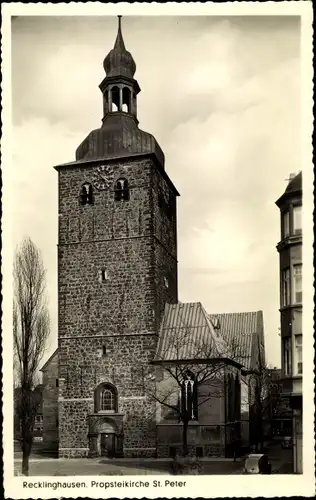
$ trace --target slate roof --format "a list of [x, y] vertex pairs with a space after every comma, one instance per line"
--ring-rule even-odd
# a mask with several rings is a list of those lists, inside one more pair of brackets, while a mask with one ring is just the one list
[[302, 190], [302, 172], [299, 172], [297, 175], [290, 180], [287, 187], [285, 191], [287, 193], [297, 192], [301, 190]]
[[218, 325], [218, 328], [222, 336], [232, 349], [232, 357], [249, 370], [253, 368], [253, 356], [255, 345], [259, 340], [264, 350], [263, 317], [262, 311], [257, 311], [255, 312], [227, 313], [215, 314], [210, 314], [209, 318], [214, 325]]
[[228, 348], [220, 333], [215, 329], [201, 303], [191, 303], [166, 304], [160, 331], [157, 348], [154, 361], [178, 361], [215, 358], [221, 356], [225, 356]]

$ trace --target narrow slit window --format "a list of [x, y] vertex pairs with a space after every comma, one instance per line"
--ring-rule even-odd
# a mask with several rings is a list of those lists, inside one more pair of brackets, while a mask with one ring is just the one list
[[105, 345], [103, 345], [102, 350], [103, 357], [105, 357], [107, 353], [107, 350]]
[[101, 269], [99, 272], [99, 280], [101, 283], [107, 281], [109, 279], [107, 271], [105, 269]]

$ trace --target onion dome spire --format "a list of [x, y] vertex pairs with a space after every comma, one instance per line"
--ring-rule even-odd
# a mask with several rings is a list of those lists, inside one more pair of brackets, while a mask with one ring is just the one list
[[118, 31], [114, 47], [109, 53], [104, 60], [103, 65], [107, 77], [120, 76], [124, 76], [129, 78], [133, 78], [136, 70], [136, 65], [134, 60], [131, 54], [126, 50], [122, 34], [121, 25], [121, 17], [123, 16], [118, 16]]

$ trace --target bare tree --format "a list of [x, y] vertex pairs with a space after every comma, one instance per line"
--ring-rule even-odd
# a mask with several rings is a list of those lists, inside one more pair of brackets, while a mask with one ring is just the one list
[[256, 451], [260, 451], [263, 447], [265, 435], [265, 425], [271, 420], [273, 392], [273, 384], [271, 376], [271, 368], [267, 365], [263, 348], [260, 344], [259, 338], [257, 338], [257, 355], [252, 366], [249, 366], [250, 359], [243, 361], [243, 355], [242, 348], [235, 343], [232, 347], [233, 357], [245, 366], [242, 370], [242, 384], [246, 389], [242, 394], [241, 404], [247, 410], [249, 421], [249, 434], [250, 444]]
[[252, 430], [250, 438], [252, 444], [256, 451], [260, 451], [263, 449], [265, 437], [265, 425], [271, 421], [273, 390], [273, 384], [271, 376], [271, 370], [260, 357], [257, 369], [255, 370], [246, 377], [249, 389], [249, 418], [252, 425]]
[[[232, 362], [230, 349], [220, 335], [216, 335], [216, 339], [207, 332], [203, 339], [196, 339], [192, 328], [188, 326], [178, 327], [176, 334], [170, 335], [168, 342], [158, 350], [159, 356], [154, 362], [154, 366], [158, 367], [147, 374], [144, 389], [147, 395], [169, 411], [176, 418], [182, 422], [182, 452], [184, 456], [188, 455], [188, 428], [190, 421], [197, 419], [198, 408], [213, 398], [226, 397], [228, 386], [232, 391], [231, 397], [234, 398], [235, 387], [230, 376], [228, 385], [226, 369], [228, 359]], [[234, 400], [235, 410], [237, 411], [237, 404]]]
[[37, 371], [45, 350], [46, 344], [50, 329], [50, 321], [45, 294], [46, 280], [46, 275], [40, 250], [35, 245], [30, 238], [25, 238], [15, 254], [13, 272], [14, 287], [13, 308], [14, 363], [20, 388], [17, 405], [17, 411], [20, 423], [22, 455], [22, 474], [28, 475], [29, 469], [29, 457], [31, 452], [33, 440], [33, 428], [35, 415], [38, 407], [38, 402], [34, 395], [34, 388], [37, 382]]

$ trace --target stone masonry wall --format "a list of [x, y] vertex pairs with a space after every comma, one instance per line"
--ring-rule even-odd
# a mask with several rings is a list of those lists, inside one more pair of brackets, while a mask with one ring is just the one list
[[[155, 404], [144, 391], [144, 378], [150, 369], [149, 364], [154, 355], [161, 316], [166, 301], [174, 303], [177, 299], [177, 266], [175, 244], [176, 236], [172, 235], [169, 242], [160, 240], [155, 231], [154, 216], [156, 209], [154, 175], [156, 168], [150, 160], [135, 161], [111, 164], [113, 175], [109, 188], [99, 191], [94, 187], [94, 205], [80, 205], [78, 198], [82, 183], [92, 182], [96, 166], [86, 166], [63, 169], [59, 174], [59, 238], [58, 261], [59, 309], [59, 370], [63, 388], [60, 397], [60, 456], [86, 456], [88, 449], [88, 432], [87, 417], [94, 412], [94, 390], [102, 382], [111, 382], [118, 390], [118, 413], [123, 415], [124, 439], [124, 456], [156, 455]], [[128, 179], [130, 190], [130, 201], [114, 201], [114, 182], [121, 177]], [[100, 270], [106, 271], [106, 280], [100, 280]]]
[[[175, 223], [167, 220], [157, 205], [156, 185], [153, 178], [157, 168], [147, 160], [139, 163], [113, 165], [114, 172], [112, 188], [102, 191], [94, 190], [94, 204], [81, 206], [78, 200], [80, 189], [83, 183], [93, 178], [93, 167], [77, 167], [59, 172], [59, 239], [58, 262], [59, 288], [59, 337], [64, 335], [77, 336], [77, 327], [95, 331], [106, 326], [107, 332], [133, 333], [132, 331], [157, 333], [161, 312], [166, 301], [173, 302], [177, 301], [177, 272]], [[130, 183], [130, 202], [115, 202], [113, 188], [115, 179], [124, 176]], [[169, 244], [156, 227], [160, 223], [164, 228], [164, 233], [172, 233]], [[107, 279], [103, 282], [99, 281], [100, 272], [103, 268], [107, 274]]]

